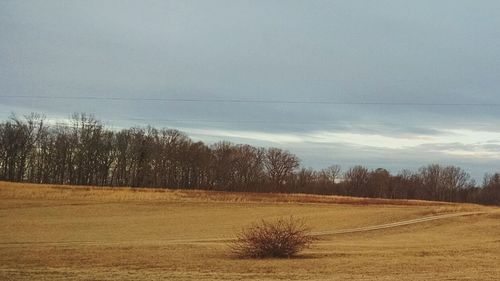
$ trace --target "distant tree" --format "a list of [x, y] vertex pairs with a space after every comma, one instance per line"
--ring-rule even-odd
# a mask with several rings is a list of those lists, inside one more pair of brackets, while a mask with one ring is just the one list
[[370, 174], [367, 168], [358, 165], [351, 168], [345, 172], [344, 177], [346, 187], [349, 195], [360, 196], [368, 196], [368, 191], [367, 193], [369, 178], [370, 178]]
[[294, 192], [308, 193], [317, 193], [317, 178], [318, 180], [317, 173], [311, 168], [301, 168], [296, 175], [295, 186], [293, 189]]
[[209, 186], [210, 178], [211, 152], [210, 148], [202, 142], [190, 142], [189, 149], [186, 153], [187, 155], [186, 159], [187, 169], [186, 173], [189, 175], [189, 181], [186, 185], [186, 187], [195, 188], [206, 188]]
[[424, 188], [425, 192], [421, 199], [448, 201], [457, 201], [458, 197], [457, 196], [460, 190], [473, 186], [475, 184], [471, 179], [470, 175], [458, 167], [452, 166], [443, 167], [436, 164], [432, 164], [425, 167], [420, 168], [419, 171], [422, 187]]
[[280, 191], [285, 184], [287, 179], [299, 166], [299, 159], [288, 151], [277, 148], [268, 148], [265, 154], [264, 163], [267, 173], [272, 185], [274, 191]]
[[3, 123], [0, 127], [0, 156], [1, 178], [5, 180], [14, 181], [24, 181], [28, 166], [28, 161], [35, 146], [44, 128], [44, 118], [37, 114], [32, 114], [24, 117], [24, 120], [12, 115], [9, 121]]
[[341, 167], [338, 165], [332, 165], [324, 169], [320, 172], [323, 177], [328, 180], [331, 184], [335, 184], [336, 180], [340, 177], [341, 173]]
[[389, 195], [388, 193], [388, 198], [397, 199], [395, 198], [404, 199], [417, 199], [417, 190], [421, 186], [419, 174], [409, 170], [403, 170], [396, 175], [396, 176], [392, 177]]
[[254, 191], [258, 190], [263, 183], [264, 179], [264, 149], [260, 148], [256, 148], [249, 145], [237, 145], [234, 150], [235, 156], [235, 160], [233, 164], [234, 168], [235, 176], [235, 184], [240, 190], [245, 191]]
[[425, 199], [430, 200], [434, 199], [437, 200], [441, 200], [442, 193], [443, 189], [441, 182], [441, 167], [436, 164], [432, 164], [425, 167], [421, 167], [419, 170], [419, 173], [422, 184], [422, 188], [424, 189], [423, 195], [421, 199]]
[[150, 129], [146, 130], [138, 128], [132, 128], [130, 134], [131, 132], [131, 137], [129, 157], [130, 161], [130, 174], [129, 185], [135, 187], [150, 186], [152, 179], [151, 161], [153, 153], [153, 139], [149, 133], [151, 133]]
[[370, 173], [368, 183], [368, 192], [367, 196], [372, 197], [386, 198], [390, 192], [391, 178], [390, 172], [382, 168], [378, 168]]
[[481, 200], [483, 203], [500, 205], [500, 173], [495, 173], [493, 174], [486, 174], [484, 178], [482, 194], [481, 195]]
[[223, 141], [215, 144], [211, 146], [212, 152], [212, 156], [213, 160], [212, 165], [213, 181], [213, 185], [220, 189], [229, 191], [235, 189], [235, 169], [236, 157], [235, 148], [232, 143]]
[[114, 186], [123, 186], [130, 185], [131, 173], [131, 166], [132, 160], [130, 156], [131, 152], [132, 134], [131, 130], [126, 129], [115, 133], [114, 140], [113, 149], [114, 161], [111, 170], [111, 177], [110, 184]]

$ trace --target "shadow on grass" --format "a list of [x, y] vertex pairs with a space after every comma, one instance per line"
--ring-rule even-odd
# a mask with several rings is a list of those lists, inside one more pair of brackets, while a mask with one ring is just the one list
[[267, 261], [277, 261], [298, 260], [303, 260], [320, 259], [329, 256], [324, 254], [306, 253], [307, 254], [302, 254], [289, 257], [266, 257], [258, 258], [246, 257], [242, 257], [235, 255], [227, 255], [226, 254], [225, 259], [235, 260], [248, 261], [260, 261], [258, 260]]

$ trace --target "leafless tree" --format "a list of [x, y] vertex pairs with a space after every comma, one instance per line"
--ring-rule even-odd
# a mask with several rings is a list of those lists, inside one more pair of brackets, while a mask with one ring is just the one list
[[349, 195], [362, 196], [368, 196], [367, 190], [369, 178], [369, 172], [367, 168], [358, 165], [351, 168], [344, 174], [344, 178], [347, 188]]
[[391, 179], [390, 172], [383, 168], [379, 168], [374, 170], [370, 173], [368, 185], [368, 192], [367, 196], [372, 197], [384, 198], [388, 196], [389, 191], [391, 184]]
[[496, 173], [492, 174], [486, 174], [484, 178], [483, 188], [483, 192], [481, 200], [484, 203], [491, 204], [500, 205], [500, 173]]
[[332, 165], [322, 170], [321, 171], [320, 173], [322, 178], [326, 179], [329, 183], [334, 184], [335, 184], [336, 180], [339, 179], [339, 178], [341, 174], [341, 167], [338, 165]]
[[280, 191], [283, 186], [286, 182], [287, 177], [289, 177], [299, 166], [299, 159], [288, 151], [277, 148], [269, 148], [265, 154], [264, 163], [267, 173], [272, 185], [274, 191]]

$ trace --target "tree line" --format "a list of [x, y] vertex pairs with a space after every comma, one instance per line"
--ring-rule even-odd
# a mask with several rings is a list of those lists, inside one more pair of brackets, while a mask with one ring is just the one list
[[290, 152], [279, 148], [262, 148], [222, 141], [211, 145], [191, 140], [187, 135], [177, 130], [148, 127], [113, 130], [106, 128], [103, 123], [92, 116], [84, 114], [75, 114], [70, 124], [47, 124], [42, 115], [32, 114], [23, 118], [12, 117], [0, 124], [0, 180], [22, 182], [54, 184], [172, 188], [259, 192], [307, 193], [400, 199], [413, 199], [500, 204], [500, 173], [486, 174], [482, 185], [477, 185], [468, 173], [459, 167], [433, 164], [425, 166], [415, 171], [405, 170], [393, 175], [388, 170], [381, 168], [371, 170], [362, 166], [354, 166], [343, 172], [339, 166], [335, 165], [319, 170], [301, 167], [299, 158]]

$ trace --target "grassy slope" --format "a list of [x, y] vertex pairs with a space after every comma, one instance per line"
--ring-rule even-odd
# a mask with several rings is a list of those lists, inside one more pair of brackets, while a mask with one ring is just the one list
[[[231, 280], [238, 279], [261, 280], [289, 279], [304, 280], [423, 280], [427, 279], [458, 280], [497, 280], [500, 275], [500, 216], [496, 209], [468, 205], [433, 203], [418, 201], [395, 201], [300, 195], [277, 195], [226, 193], [195, 191], [166, 191], [144, 190], [139, 192], [128, 189], [115, 190], [96, 188], [77, 188], [0, 183], [0, 280], [156, 280], [160, 279], [185, 280]], [[232, 237], [241, 227], [259, 219], [290, 215], [306, 218], [315, 231], [349, 228], [379, 224], [425, 216], [430, 214], [477, 209], [486, 210], [488, 214], [478, 216], [457, 218], [371, 232], [326, 237], [296, 260], [236, 260], [231, 257], [224, 243], [195, 243], [186, 240], [226, 237]]]

